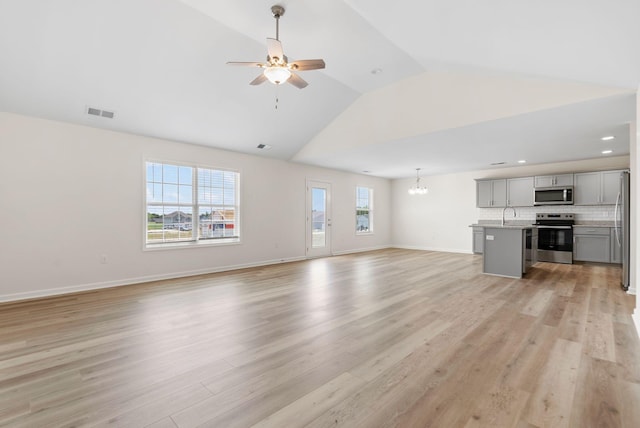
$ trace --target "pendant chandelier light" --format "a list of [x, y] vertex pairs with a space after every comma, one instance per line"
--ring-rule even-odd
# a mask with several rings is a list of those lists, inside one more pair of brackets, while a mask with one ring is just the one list
[[412, 186], [408, 191], [409, 195], [424, 195], [428, 193], [428, 189], [425, 187], [420, 186], [420, 179], [419, 172], [422, 168], [416, 168], [416, 182], [415, 186]]

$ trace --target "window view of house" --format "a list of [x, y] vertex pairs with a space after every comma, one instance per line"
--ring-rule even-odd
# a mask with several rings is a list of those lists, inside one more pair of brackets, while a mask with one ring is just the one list
[[356, 233], [369, 233], [373, 232], [372, 211], [373, 189], [365, 187], [356, 187]]
[[238, 173], [235, 172], [151, 162], [146, 163], [146, 244], [152, 244], [215, 239], [235, 240], [239, 239]]

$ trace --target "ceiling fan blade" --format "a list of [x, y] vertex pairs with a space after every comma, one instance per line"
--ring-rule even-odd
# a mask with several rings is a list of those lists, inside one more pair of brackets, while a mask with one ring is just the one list
[[291, 62], [289, 65], [292, 70], [301, 71], [313, 70], [320, 69], [324, 69], [326, 65], [325, 64], [324, 60], [320, 59], [313, 59], [311, 60], [300, 60]]
[[250, 85], [259, 85], [267, 81], [267, 77], [262, 73], [260, 73], [254, 80], [250, 82]]
[[289, 83], [300, 89], [301, 89], [305, 88], [308, 84], [307, 82], [296, 74], [295, 73], [291, 73], [291, 75], [287, 81]]
[[271, 59], [276, 58], [276, 57], [281, 60], [284, 60], [284, 55], [281, 43], [278, 39], [267, 38], [267, 44], [268, 54]]
[[264, 65], [263, 63], [255, 62], [230, 62], [232, 61], [225, 63], [228, 65], [237, 66], [256, 67], [264, 67]]

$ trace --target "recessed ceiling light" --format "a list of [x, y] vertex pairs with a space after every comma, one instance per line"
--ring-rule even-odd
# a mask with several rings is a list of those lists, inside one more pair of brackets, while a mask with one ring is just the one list
[[380, 68], [375, 68], [371, 70], [371, 74], [377, 75], [378, 74], [382, 73], [383, 70]]
[[601, 138], [602, 141], [609, 141], [615, 139], [615, 136], [606, 136]]
[[602, 151], [602, 154], [609, 154], [613, 152], [612, 150], [606, 150]]
[[527, 163], [526, 162], [526, 160], [518, 160], [517, 162], [521, 164]]

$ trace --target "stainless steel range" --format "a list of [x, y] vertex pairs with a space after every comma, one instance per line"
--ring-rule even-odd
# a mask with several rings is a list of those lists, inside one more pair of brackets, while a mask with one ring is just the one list
[[574, 213], [538, 213], [536, 216], [536, 223], [538, 231], [538, 238], [537, 261], [543, 261], [561, 263], [572, 264], [573, 260], [573, 237]]

